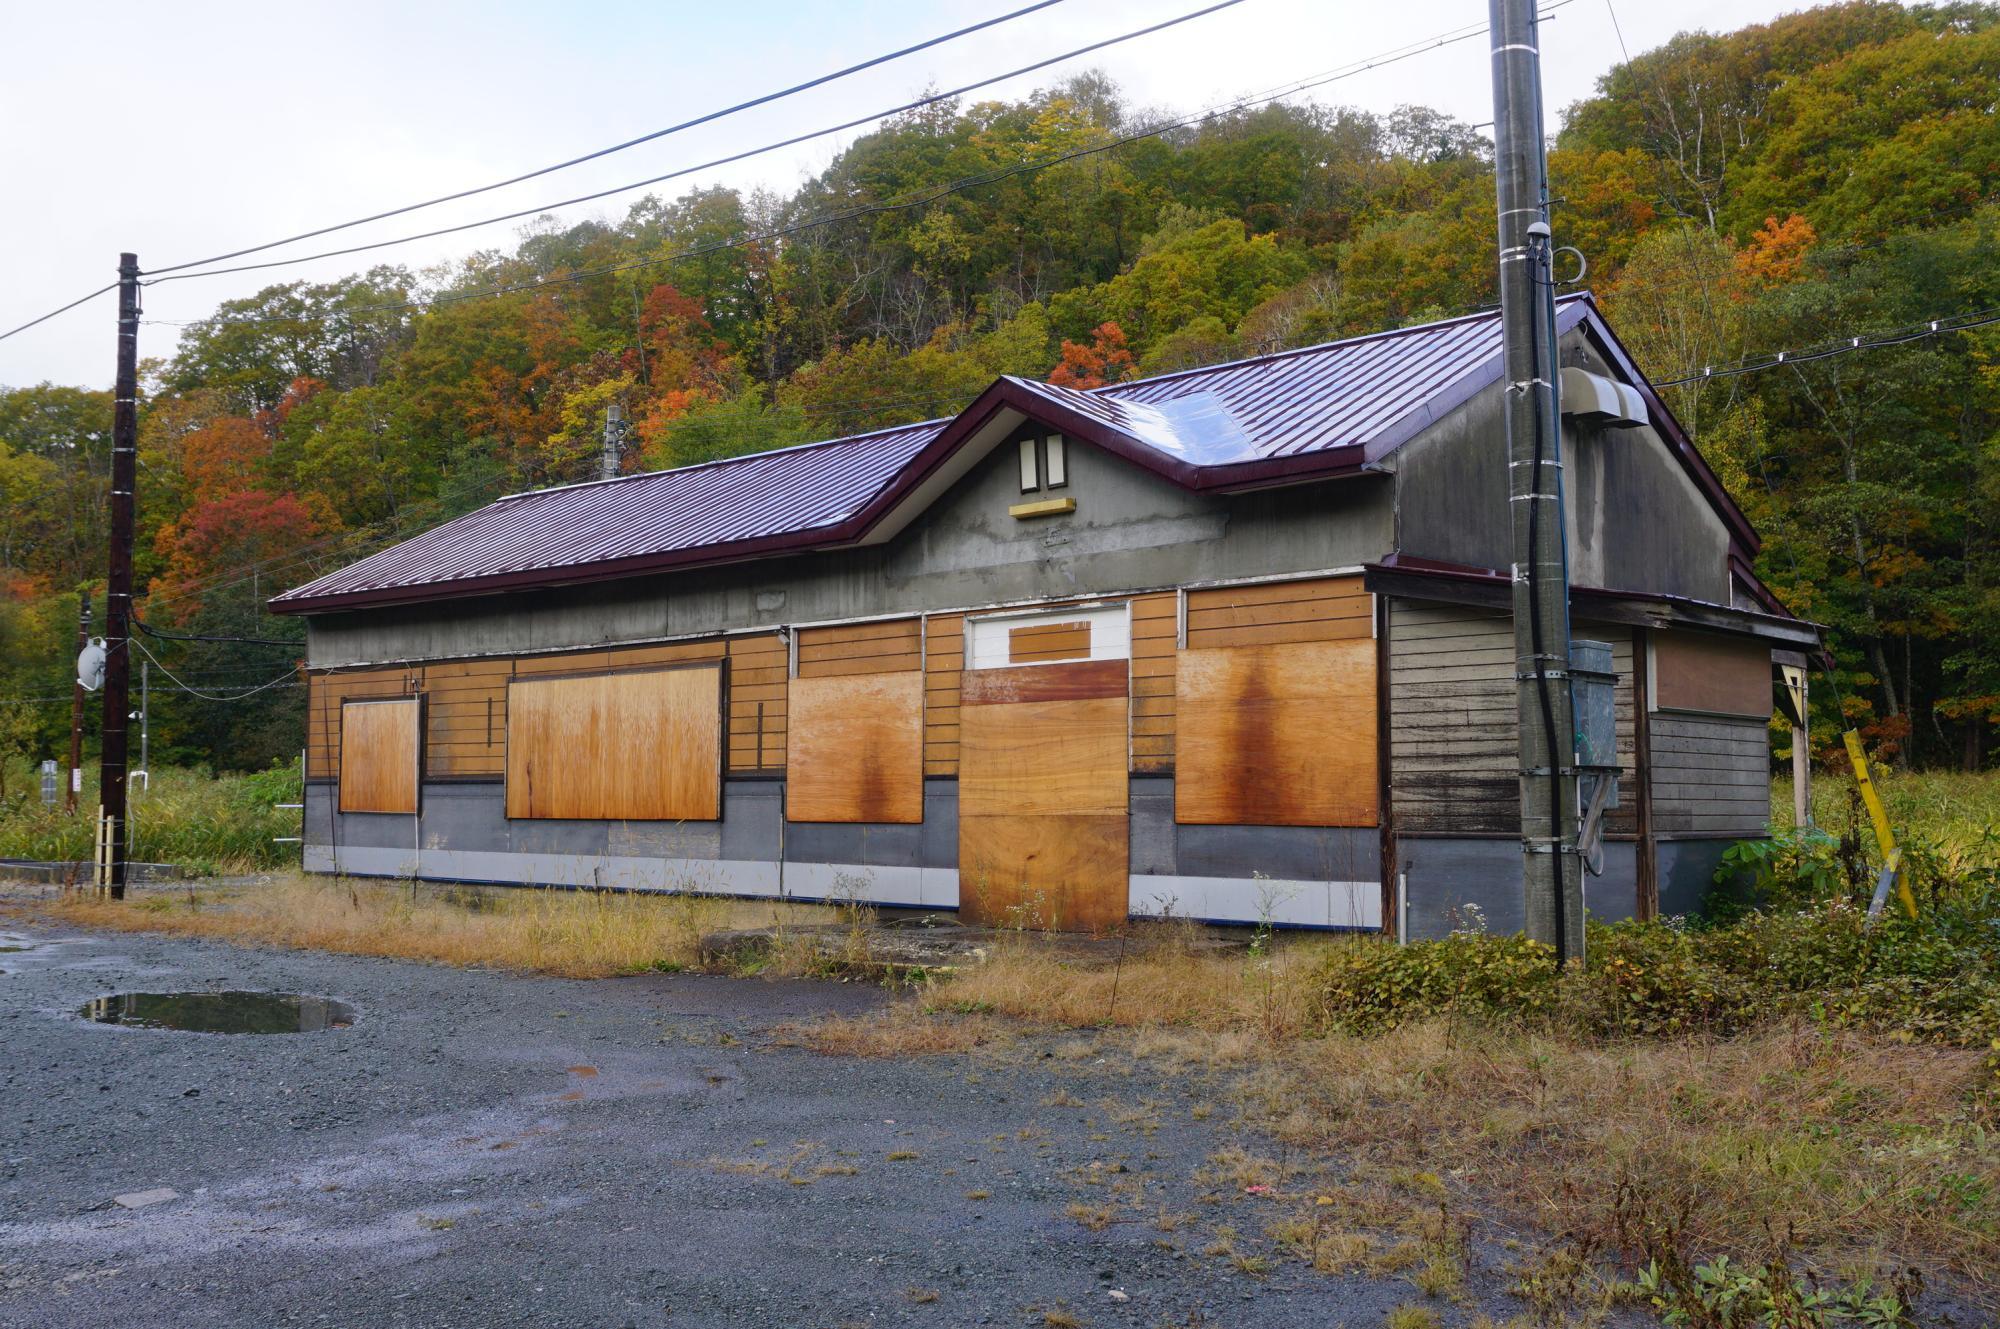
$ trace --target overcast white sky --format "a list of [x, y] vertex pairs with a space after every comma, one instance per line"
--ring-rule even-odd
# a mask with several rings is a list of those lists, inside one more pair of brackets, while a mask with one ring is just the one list
[[[843, 3], [524, 3], [519, 0], [345, 0], [341, 3], [0, 1], [0, 170], [8, 205], [0, 213], [0, 329], [11, 327], [114, 278], [117, 252], [132, 249], [148, 269], [200, 257], [515, 174], [1015, 8], [1027, 0], [849, 0]], [[1484, 0], [1250, 0], [1214, 15], [979, 94], [1015, 97], [1078, 68], [1103, 68], [1140, 105], [1192, 110], [1343, 65], [1484, 19]], [[897, 103], [931, 85], [950, 87], [1201, 6], [1199, 0], [1067, 0], [1054, 8], [762, 109], [533, 182], [416, 215], [435, 226], [515, 209], [666, 171]], [[1331, 85], [1314, 96], [1376, 110], [1420, 102], [1476, 124], [1492, 117], [1486, 47], [1475, 39]], [[0, 344], [0, 386], [52, 381], [109, 386], [114, 346], [110, 296]], [[1551, 123], [1620, 57], [1606, 0], [1568, 0], [1548, 21], [1542, 58]], [[1803, 6], [1763, 0], [1624, 0], [1617, 13], [1635, 55], [1688, 28], [1730, 29]], [[290, 269], [160, 285], [145, 292], [146, 318], [187, 321], [278, 280], [334, 278], [371, 262], [362, 255]], [[824, 166], [848, 137], [841, 135], [669, 185], [665, 193], [714, 182], [788, 189]], [[385, 252], [414, 268], [478, 248], [511, 244], [518, 222]], [[564, 220], [621, 216], [632, 194], [561, 213]], [[141, 356], [170, 355], [174, 328], [142, 328]], [[410, 217], [342, 234], [359, 241], [417, 230]]]

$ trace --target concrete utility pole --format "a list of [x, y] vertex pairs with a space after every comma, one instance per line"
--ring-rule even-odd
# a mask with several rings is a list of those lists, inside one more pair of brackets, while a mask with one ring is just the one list
[[[73, 816], [76, 809], [76, 798], [81, 782], [80, 768], [85, 689], [79, 677], [73, 684], [72, 710], [67, 780], [64, 795], [65, 811]], [[79, 654], [88, 646], [91, 613], [89, 592], [85, 590], [79, 594], [80, 605], [77, 647]]]
[[1506, 419], [1513, 540], [1513, 599], [1518, 707], [1523, 859], [1527, 934], [1554, 946], [1559, 962], [1582, 958], [1584, 910], [1577, 840], [1579, 815], [1570, 673], [1569, 603], [1550, 232], [1535, 0], [1490, 0], [1500, 288], [1506, 383]]
[[135, 521], [136, 458], [137, 330], [140, 315], [138, 262], [134, 253], [121, 254], [118, 305], [117, 361], [112, 449], [104, 691], [102, 716], [100, 790], [107, 837], [107, 885], [111, 899], [123, 900], [126, 886], [127, 736], [129, 707], [131, 610]]
[[607, 480], [615, 478], [621, 473], [622, 443], [626, 425], [623, 403], [613, 401], [607, 405], [602, 447], [600, 478]]

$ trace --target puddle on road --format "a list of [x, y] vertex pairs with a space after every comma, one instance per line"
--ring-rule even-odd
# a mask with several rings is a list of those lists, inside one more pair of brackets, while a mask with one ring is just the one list
[[288, 1034], [348, 1028], [355, 1020], [355, 1011], [344, 1003], [325, 997], [293, 993], [244, 991], [166, 993], [123, 993], [91, 1000], [78, 1013], [93, 1022], [182, 1031], [227, 1034]]

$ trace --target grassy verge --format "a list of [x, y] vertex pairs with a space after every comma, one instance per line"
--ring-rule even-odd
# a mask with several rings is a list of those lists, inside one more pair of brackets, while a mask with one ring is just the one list
[[[138, 861], [176, 863], [202, 873], [270, 868], [297, 861], [297, 845], [279, 843], [279, 838], [299, 835], [300, 811], [276, 805], [302, 801], [302, 783], [297, 763], [263, 772], [215, 776], [205, 771], [163, 768], [153, 771], [149, 788], [134, 786], [130, 800], [133, 857]], [[8, 780], [10, 799], [0, 807], [0, 857], [87, 862], [91, 861], [98, 775], [87, 769], [76, 814], [40, 802], [39, 775], [22, 768]]]
[[[1278, 942], [1248, 956], [1197, 951], [1157, 935], [1118, 967], [1065, 964], [1027, 946], [1007, 947], [980, 968], [947, 977], [879, 1016], [823, 1021], [800, 1032], [806, 1044], [840, 1056], [953, 1053], [1050, 1028], [1093, 1030], [1085, 1060], [1126, 1058], [1165, 1070], [1221, 1101], [1278, 1148], [1217, 1158], [1214, 1164], [1267, 1206], [1266, 1230], [1225, 1240], [1234, 1258], [1397, 1275], [1450, 1300], [1474, 1236], [1512, 1248], [1516, 1291], [1531, 1319], [1551, 1324], [1653, 1299], [1688, 1316], [1677, 1323], [1724, 1325], [1874, 1323], [1837, 1307], [1917, 1299], [1924, 1271], [1986, 1308], [2000, 1305], [2000, 1140], [1994, 1133], [1991, 1063], [1982, 1048], [1920, 1043], [1883, 1028], [1837, 1028], [1803, 1005], [1788, 1017], [1753, 1021], [1735, 1034], [1601, 1036], [1558, 1019], [1516, 1019], [1455, 1004], [1348, 1032], [1326, 1015], [1329, 974], [1388, 947], [1371, 940]], [[1737, 1300], [1830, 1290], [1820, 1318], [1700, 1317], [1701, 1279], [1716, 1272]], [[1641, 1286], [1647, 1272], [1681, 1290]]]
[[247, 885], [146, 893], [119, 905], [82, 893], [37, 905], [40, 912], [63, 922], [94, 928], [213, 937], [244, 943], [452, 964], [489, 966], [578, 978], [695, 968], [703, 935], [730, 928], [803, 926], [837, 921], [834, 908], [723, 899], [699, 895], [649, 896], [566, 890], [450, 888], [285, 874]]

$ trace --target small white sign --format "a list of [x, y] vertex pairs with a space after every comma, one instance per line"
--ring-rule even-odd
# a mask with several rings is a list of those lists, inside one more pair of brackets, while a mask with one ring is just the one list
[[71, 768], [71, 792], [76, 793], [82, 793], [82, 768]]

